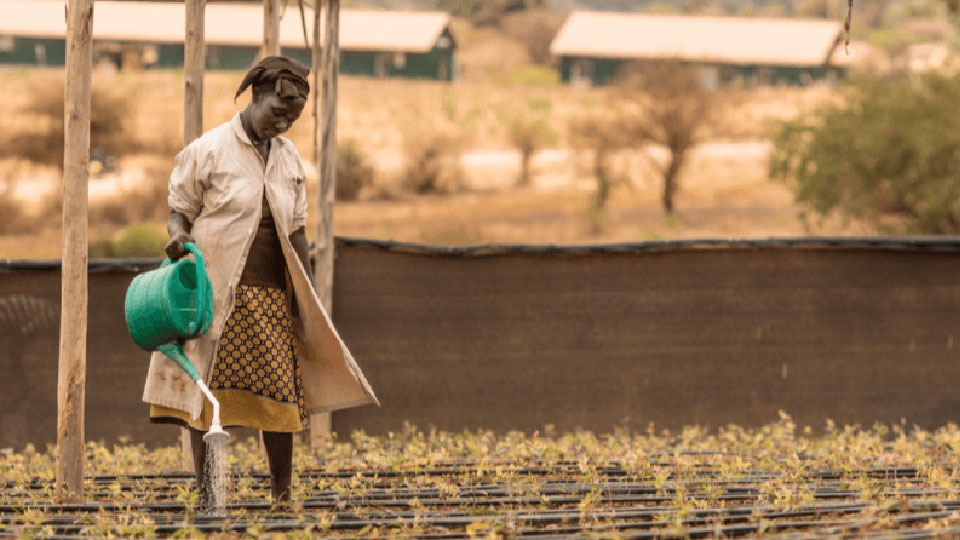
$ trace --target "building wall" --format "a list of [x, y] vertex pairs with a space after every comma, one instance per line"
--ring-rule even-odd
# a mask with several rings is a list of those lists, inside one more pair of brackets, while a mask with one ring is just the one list
[[[450, 81], [454, 74], [454, 48], [450, 47], [435, 47], [427, 53], [403, 53], [397, 54], [390, 52], [341, 50], [340, 73], [347, 75], [400, 78], [432, 79]], [[59, 39], [35, 39], [6, 37], [0, 36], [0, 64], [64, 66], [65, 62], [65, 42]], [[245, 70], [252, 66], [259, 52], [259, 47], [207, 45], [206, 70]], [[181, 69], [184, 63], [184, 46], [180, 44], [155, 44], [156, 61], [145, 65], [146, 69]], [[281, 52], [307, 65], [311, 65], [310, 55], [304, 47], [284, 47]]]
[[[740, 84], [748, 86], [759, 85], [780, 85], [801, 86], [824, 80], [835, 80], [846, 75], [845, 70], [826, 66], [805, 67], [789, 66], [768, 66], [729, 64], [706, 64], [719, 68], [719, 83], [724, 84]], [[603, 86], [611, 83], [618, 71], [628, 61], [618, 59], [563, 56], [560, 60], [560, 76], [562, 83], [587, 84], [594, 86]], [[629, 61], [639, 63], [642, 67], [642, 61]]]
[[65, 65], [65, 41], [61, 39], [50, 39], [24, 38], [8, 36], [0, 36], [0, 64], [4, 64], [61, 67]]
[[[454, 52], [452, 48], [436, 47], [426, 53], [399, 53], [372, 51], [341, 50], [340, 73], [346, 75], [374, 77], [429, 79], [452, 81], [453, 77]], [[282, 53], [307, 65], [311, 65], [310, 54], [303, 48], [284, 48]]]

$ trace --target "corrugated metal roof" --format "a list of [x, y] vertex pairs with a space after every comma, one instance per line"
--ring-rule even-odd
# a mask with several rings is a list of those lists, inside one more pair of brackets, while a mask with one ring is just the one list
[[671, 58], [694, 61], [747, 64], [809, 66], [822, 65], [830, 56], [842, 31], [840, 22], [826, 20], [716, 17], [588, 12], [574, 12], [568, 18], [551, 45], [551, 51], [558, 56], [578, 56], [628, 58]]
[[[443, 12], [341, 10], [340, 27], [340, 49], [425, 52], [430, 50], [449, 23], [449, 15]], [[182, 43], [184, 39], [184, 4], [179, 2], [96, 1], [94, 9], [94, 38], [100, 40], [140, 41], [159, 43]], [[60, 0], [0, 0], [0, 35], [61, 38], [65, 35], [64, 2]], [[248, 4], [209, 3], [206, 10], [206, 39], [208, 44], [258, 46], [263, 41], [262, 5]], [[287, 8], [281, 21], [281, 45], [303, 47], [303, 34], [298, 9], [292, 6]], [[307, 33], [312, 36], [312, 10], [307, 10]]]

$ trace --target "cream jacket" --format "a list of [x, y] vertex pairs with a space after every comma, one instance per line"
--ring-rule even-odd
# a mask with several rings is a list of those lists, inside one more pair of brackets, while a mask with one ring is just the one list
[[[324, 412], [378, 402], [357, 364], [334, 328], [289, 240], [289, 234], [306, 224], [307, 202], [302, 163], [294, 145], [284, 137], [275, 137], [266, 164], [245, 133], [238, 112], [231, 120], [209, 131], [183, 149], [176, 157], [169, 183], [168, 205], [186, 216], [193, 224], [191, 232], [204, 257], [214, 296], [213, 320], [207, 333], [186, 343], [185, 352], [204, 380], [209, 383], [220, 334], [234, 304], [234, 294], [262, 214], [262, 201], [265, 193], [276, 224], [286, 263], [288, 278], [299, 308], [300, 318], [294, 320], [301, 362], [305, 406], [311, 412]], [[197, 418], [202, 408], [201, 394], [198, 388], [174, 362], [160, 352], [152, 354], [143, 396], [145, 402], [182, 410]]]

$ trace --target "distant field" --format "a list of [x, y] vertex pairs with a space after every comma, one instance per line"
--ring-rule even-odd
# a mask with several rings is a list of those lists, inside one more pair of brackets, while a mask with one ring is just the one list
[[[709, 140], [736, 143], [705, 148], [691, 161], [683, 177], [676, 216], [667, 219], [659, 207], [659, 179], [640, 155], [621, 155], [617, 174], [631, 181], [615, 187], [601, 233], [592, 230], [588, 210], [593, 183], [588, 156], [569, 151], [568, 130], [571, 119], [603, 105], [606, 91], [486, 82], [437, 83], [422, 81], [377, 80], [343, 77], [340, 83], [339, 140], [352, 139], [377, 171], [375, 184], [359, 202], [339, 203], [335, 212], [335, 234], [446, 244], [501, 242], [579, 243], [715, 236], [732, 237], [799, 235], [808, 233], [786, 188], [767, 181], [765, 143], [773, 121], [803, 114], [833, 96], [826, 88], [771, 88], [729, 93], [729, 107], [718, 124], [710, 129]], [[162, 185], [181, 140], [183, 81], [179, 72], [95, 73], [95, 84], [105, 84], [132, 103], [129, 120], [140, 150], [119, 162], [126, 187], [111, 197], [113, 177], [91, 179], [91, 200], [123, 199], [146, 187]], [[440, 131], [454, 134], [464, 151], [464, 190], [449, 196], [415, 196], [401, 192], [399, 174], [405, 163], [407, 143]], [[554, 149], [535, 158], [533, 187], [513, 188], [519, 162], [510, 145], [506, 124], [517, 105], [533, 100], [550, 102], [550, 122], [560, 136]], [[0, 103], [0, 117], [7, 120], [5, 128], [28, 138], [37, 118], [25, 111], [36, 88], [60, 83], [61, 70], [0, 69], [0, 92], [11, 98]], [[60, 254], [58, 223], [51, 219], [17, 235], [0, 236], [0, 257], [55, 258]], [[8, 159], [0, 161], [0, 193], [7, 198], [56, 190], [57, 169], [38, 170]], [[232, 72], [208, 73], [205, 82], [205, 128], [227, 121], [249, 99], [243, 96], [235, 105], [232, 98], [241, 74]], [[306, 161], [313, 159], [309, 109], [289, 133]], [[122, 225], [91, 220], [92, 234], [114, 234]], [[829, 222], [820, 232], [834, 234], [862, 232], [843, 224]], [[315, 177], [310, 176], [307, 187], [315, 191]]]

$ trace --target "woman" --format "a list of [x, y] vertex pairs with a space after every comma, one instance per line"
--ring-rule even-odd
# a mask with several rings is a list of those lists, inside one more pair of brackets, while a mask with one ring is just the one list
[[[207, 334], [185, 344], [186, 353], [219, 401], [222, 425], [251, 427], [261, 430], [269, 462], [272, 498], [279, 502], [290, 501], [293, 434], [307, 428], [308, 414], [376, 402], [376, 398], [320, 306], [312, 286], [305, 228], [307, 205], [303, 166], [294, 145], [281, 135], [300, 117], [309, 91], [307, 68], [287, 57], [266, 57], [246, 74], [235, 97], [251, 87], [252, 101], [230, 121], [204, 134], [179, 152], [169, 184], [168, 256], [175, 260], [185, 255], [185, 242], [195, 242], [203, 253], [214, 293], [214, 318]], [[210, 425], [212, 410], [195, 385], [165, 355], [153, 354], [144, 393], [153, 422], [178, 424], [190, 428], [198, 485], [204, 486], [202, 472], [206, 451], [202, 436]]]

